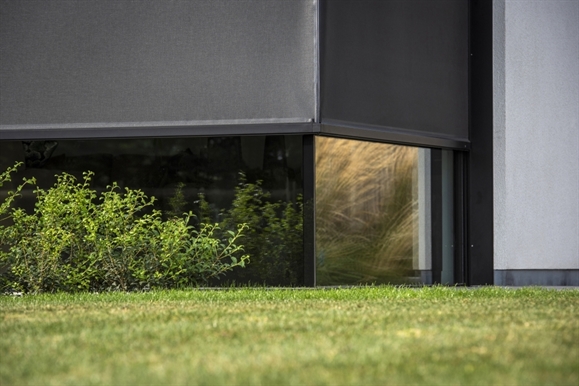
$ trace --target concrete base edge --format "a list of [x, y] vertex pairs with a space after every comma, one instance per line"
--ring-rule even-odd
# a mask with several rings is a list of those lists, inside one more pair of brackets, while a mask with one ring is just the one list
[[534, 285], [541, 286], [579, 286], [579, 269], [551, 270], [543, 270], [538, 269], [534, 270], [494, 270], [494, 285], [513, 286], [530, 286]]

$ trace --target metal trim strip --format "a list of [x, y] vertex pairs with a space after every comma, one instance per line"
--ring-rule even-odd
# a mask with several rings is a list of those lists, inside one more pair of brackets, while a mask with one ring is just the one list
[[341, 121], [324, 119], [320, 128], [320, 133], [322, 134], [354, 139], [371, 140], [423, 147], [443, 148], [466, 151], [470, 149], [470, 141], [466, 139], [429, 135], [425, 133], [397, 128], [372, 125]]
[[252, 123], [240, 121], [241, 123], [189, 125], [179, 122], [153, 123], [130, 123], [106, 124], [53, 125], [15, 126], [8, 129], [0, 128], [0, 140], [30, 140], [53, 139], [85, 139], [118, 138], [161, 137], [204, 136], [266, 135], [287, 134], [310, 134], [316, 131], [313, 123], [299, 122], [292, 123], [272, 120], [269, 122]]

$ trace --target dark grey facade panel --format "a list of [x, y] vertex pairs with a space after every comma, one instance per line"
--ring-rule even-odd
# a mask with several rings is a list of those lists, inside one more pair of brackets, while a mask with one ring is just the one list
[[321, 123], [328, 119], [407, 129], [440, 136], [468, 139], [468, 92], [469, 18], [468, 0], [415, 0], [345, 0], [341, 1], [323, 1], [321, 7]]
[[0, 125], [53, 125], [86, 123], [157, 122], [272, 119], [306, 122], [315, 117], [315, 59], [316, 4], [311, 0], [273, 1], [269, 0], [165, 0], [98, 0], [94, 1], [58, 0], [0, 0]]
[[466, 224], [467, 230], [466, 277], [468, 285], [482, 285], [493, 284], [494, 228], [494, 219], [493, 122], [493, 3], [486, 0], [472, 0], [471, 5], [471, 50], [473, 54], [470, 67], [471, 75], [471, 95], [470, 100], [471, 140], [472, 144], [466, 164], [467, 171], [466, 192]]

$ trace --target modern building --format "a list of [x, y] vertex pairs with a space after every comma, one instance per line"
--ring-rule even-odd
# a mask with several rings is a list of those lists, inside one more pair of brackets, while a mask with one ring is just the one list
[[[48, 187], [60, 171], [79, 176], [86, 170], [95, 171], [94, 186], [100, 190], [113, 182], [142, 190], [158, 198], [158, 208], [164, 212], [192, 210], [212, 222], [229, 215], [239, 194], [260, 194], [259, 199], [277, 204], [276, 215], [287, 227], [275, 232], [260, 220], [259, 203], [245, 201], [257, 235], [246, 241], [254, 256], [255, 267], [230, 278], [277, 285], [344, 285], [370, 282], [523, 285], [579, 285], [579, 0], [218, 0], [93, 0], [0, 0], [0, 170], [23, 161], [18, 177], [32, 176]], [[20, 205], [31, 205], [31, 195], [24, 192]], [[3, 186], [0, 198], [13, 186]]]

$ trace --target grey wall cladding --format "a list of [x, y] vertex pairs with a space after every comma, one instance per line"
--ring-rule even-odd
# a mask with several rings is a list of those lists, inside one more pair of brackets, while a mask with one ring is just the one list
[[41, 0], [0, 0], [0, 124], [5, 125], [135, 122], [156, 122], [271, 119], [294, 122], [307, 121], [315, 116], [315, 3], [310, 0], [277, 1], [265, 0], [230, 1], [210, 0], [117, 0], [113, 1]]
[[322, 120], [337, 120], [412, 130], [441, 137], [468, 139], [468, 2], [463, 0], [438, 1], [422, 0], [409, 1], [405, 0], [345, 0], [322, 2], [322, 35], [322, 102], [321, 106]]

